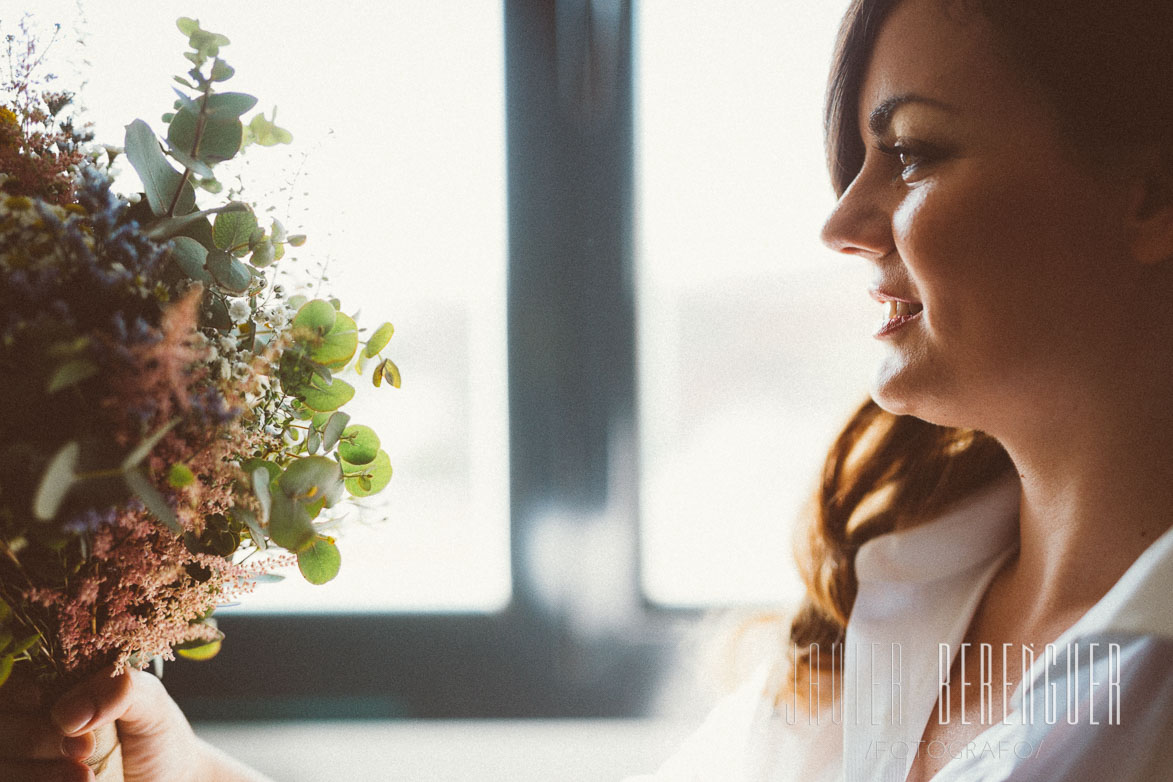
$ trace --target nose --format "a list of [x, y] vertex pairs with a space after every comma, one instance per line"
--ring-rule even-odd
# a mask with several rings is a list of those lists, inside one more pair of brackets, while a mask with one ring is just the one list
[[884, 257], [894, 249], [894, 241], [891, 228], [891, 216], [882, 203], [881, 194], [862, 174], [856, 177], [840, 197], [824, 224], [821, 233], [821, 241], [832, 250], [873, 260]]

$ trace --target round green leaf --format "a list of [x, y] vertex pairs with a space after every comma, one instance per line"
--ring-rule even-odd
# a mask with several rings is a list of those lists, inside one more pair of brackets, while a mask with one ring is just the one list
[[321, 445], [321, 436], [317, 429], [312, 428], [307, 432], [306, 443], [306, 451], [310, 454], [316, 454]]
[[276, 479], [281, 473], [281, 469], [279, 465], [273, 462], [263, 459], [257, 458], [253, 458], [242, 461], [241, 468], [251, 476], [259, 468], [266, 470], [270, 482]]
[[295, 501], [279, 490], [273, 494], [269, 525], [269, 538], [275, 544], [291, 551], [296, 551], [305, 546], [315, 535], [311, 516], [303, 503]]
[[310, 356], [314, 361], [324, 365], [346, 364], [353, 356], [357, 349], [358, 343], [358, 331], [354, 320], [344, 313], [336, 312], [336, 317], [332, 326], [327, 333], [312, 345]]
[[361, 425], [355, 425], [346, 428], [342, 434], [338, 449], [339, 455], [345, 462], [354, 465], [366, 465], [373, 461], [379, 453], [380, 441], [374, 430], [367, 426]]
[[325, 422], [321, 429], [322, 433], [322, 447], [324, 451], [330, 451], [338, 442], [350, 419], [350, 415], [341, 411], [333, 413]]
[[[231, 159], [240, 150], [243, 137], [243, 127], [240, 121], [229, 114], [222, 115], [207, 114], [199, 142], [198, 152], [193, 156], [207, 163], [214, 164]], [[175, 114], [168, 126], [167, 140], [174, 148], [191, 154], [195, 148], [195, 135], [198, 124], [198, 112], [190, 108], [183, 108]]]
[[328, 582], [336, 576], [340, 569], [341, 556], [332, 538], [318, 536], [310, 546], [298, 552], [297, 558], [300, 571], [309, 583], [320, 585]]
[[252, 265], [257, 268], [263, 268], [272, 264], [276, 259], [276, 254], [274, 246], [271, 241], [263, 241], [256, 246], [249, 260]]
[[199, 29], [199, 25], [198, 21], [187, 17], [179, 17], [176, 22], [176, 24], [181, 33], [189, 37]]
[[293, 461], [283, 472], [277, 481], [282, 493], [288, 497], [300, 501], [314, 502], [320, 497], [337, 496], [341, 481], [341, 469], [337, 462], [324, 456], [308, 456]]
[[327, 300], [315, 299], [303, 304], [292, 320], [292, 325], [297, 328], [310, 330], [319, 336], [326, 336], [333, 328], [339, 313]]
[[184, 236], [172, 238], [172, 246], [171, 257], [188, 278], [205, 283], [212, 283], [212, 278], [205, 266], [208, 252], [199, 242], [192, 238]]
[[213, 226], [213, 235], [216, 247], [222, 250], [231, 251], [240, 246], [247, 246], [252, 233], [258, 226], [256, 218], [252, 210], [223, 212], [217, 214]]
[[253, 277], [249, 268], [226, 252], [219, 250], [208, 252], [207, 261], [207, 266], [213, 277], [218, 284], [229, 292], [240, 294], [246, 293]]
[[335, 379], [329, 385], [322, 387], [313, 382], [299, 389], [299, 395], [307, 407], [317, 412], [327, 412], [336, 410], [344, 405], [352, 399], [355, 393], [355, 388], [345, 381]]
[[365, 354], [368, 358], [373, 357], [382, 350], [386, 346], [393, 335], [394, 331], [394, 326], [388, 322], [382, 324], [374, 333], [368, 341], [365, 348]]
[[195, 476], [191, 469], [186, 465], [181, 463], [175, 463], [170, 468], [168, 475], [168, 483], [175, 488], [182, 488], [191, 484], [195, 481]]
[[176, 647], [175, 651], [180, 656], [187, 659], [198, 661], [206, 661], [216, 656], [220, 650], [222, 643], [221, 639], [214, 640], [197, 646], [185, 647]]
[[382, 491], [388, 484], [392, 476], [392, 468], [388, 454], [384, 451], [380, 450], [373, 462], [363, 467], [343, 464], [346, 474], [350, 476], [345, 481], [347, 492], [356, 497], [366, 497]]
[[80, 453], [80, 445], [75, 441], [71, 441], [58, 450], [51, 459], [43, 475], [34, 499], [33, 508], [35, 517], [46, 521], [54, 518], [62, 502], [75, 480], [75, 471]]

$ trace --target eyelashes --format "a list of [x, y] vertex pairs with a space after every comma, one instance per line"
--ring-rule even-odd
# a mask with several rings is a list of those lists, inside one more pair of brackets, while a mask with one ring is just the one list
[[925, 169], [945, 158], [945, 154], [935, 147], [926, 144], [904, 140], [898, 140], [892, 144], [876, 141], [876, 149], [882, 154], [892, 160], [898, 169], [898, 174], [903, 181], [908, 182], [916, 181], [921, 178], [927, 173]]

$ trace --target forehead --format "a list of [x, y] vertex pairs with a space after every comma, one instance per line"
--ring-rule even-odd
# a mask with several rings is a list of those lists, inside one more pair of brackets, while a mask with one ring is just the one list
[[882, 26], [873, 48], [860, 92], [858, 109], [861, 130], [866, 130], [870, 113], [884, 102], [898, 96], [917, 96], [952, 107], [958, 116], [972, 121], [1013, 122], [1018, 114], [1040, 107], [1041, 97], [1028, 87], [997, 48], [987, 22], [975, 13], [964, 9], [960, 3], [943, 0], [904, 0], [889, 15]]

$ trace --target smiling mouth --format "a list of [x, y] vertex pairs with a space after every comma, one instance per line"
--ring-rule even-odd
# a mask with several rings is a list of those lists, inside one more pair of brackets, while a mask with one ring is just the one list
[[888, 320], [917, 314], [923, 310], [923, 304], [916, 302], [910, 302], [895, 300], [886, 301], [887, 317]]
[[924, 307], [922, 303], [897, 300], [885, 300], [880, 303], [884, 305], [886, 315], [874, 337], [883, 338], [888, 336], [900, 329], [908, 323], [919, 319], [923, 313]]

